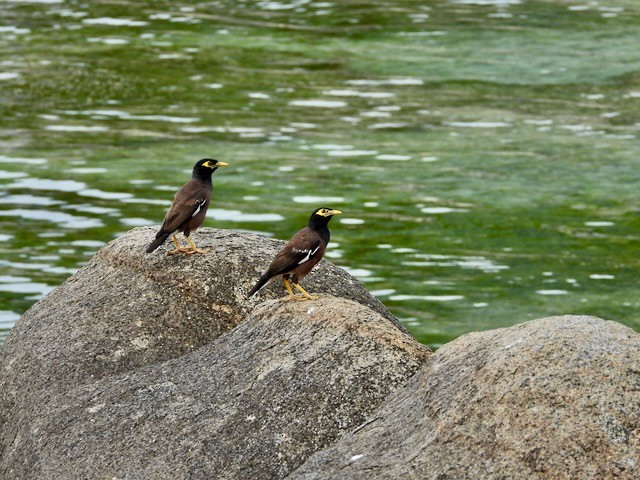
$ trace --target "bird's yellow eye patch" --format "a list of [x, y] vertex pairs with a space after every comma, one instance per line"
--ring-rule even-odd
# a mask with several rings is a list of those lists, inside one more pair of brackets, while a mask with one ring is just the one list
[[343, 213], [342, 212], [338, 210], [335, 210], [323, 208], [317, 212], [318, 215], [323, 216], [330, 216], [335, 215]]

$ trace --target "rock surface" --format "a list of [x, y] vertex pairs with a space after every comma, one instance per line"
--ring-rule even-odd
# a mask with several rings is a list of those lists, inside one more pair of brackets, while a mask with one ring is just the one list
[[424, 363], [429, 351], [371, 309], [347, 300], [325, 297], [312, 303], [271, 301], [255, 309], [239, 326], [199, 350], [170, 361], [101, 379], [54, 396], [37, 410], [12, 418], [15, 436], [2, 457], [2, 478], [82, 478], [261, 479], [282, 478], [315, 451], [334, 442], [339, 435], [357, 426], [389, 393], [402, 384]]
[[532, 321], [509, 328], [465, 335], [439, 349], [405, 387], [396, 391], [369, 418], [364, 426], [327, 449], [314, 455], [287, 479], [562, 479], [640, 478], [640, 335], [619, 324], [585, 316], [562, 316]]
[[272, 300], [285, 294], [278, 281], [250, 300], [244, 297], [282, 243], [252, 234], [206, 229], [198, 232], [198, 245], [213, 251], [205, 256], [167, 256], [168, 244], [152, 255], [142, 254], [155, 229], [136, 229], [105, 246], [83, 269], [29, 310], [10, 333], [0, 354], [0, 478], [235, 479], [475, 479], [640, 478], [640, 336], [624, 325], [584, 316], [549, 317], [503, 329], [465, 335], [432, 354], [412, 338], [373, 296], [345, 272], [323, 261], [304, 281], [310, 291], [324, 295], [318, 301], [283, 303]]
[[7, 339], [0, 355], [0, 478], [280, 478], [304, 461], [310, 454], [334, 442], [339, 435], [357, 426], [391, 391], [405, 383], [425, 361], [430, 352], [407, 334], [378, 300], [372, 297], [352, 276], [324, 261], [304, 281], [310, 291], [324, 295], [317, 302], [260, 303], [284, 294], [281, 284], [271, 285], [249, 302], [244, 296], [283, 243], [252, 234], [206, 229], [198, 230], [198, 246], [213, 249], [205, 256], [167, 256], [168, 245], [151, 255], [142, 253], [155, 232], [154, 228], [135, 229], [101, 249], [87, 266], [25, 313]]
[[[157, 228], [135, 228], [102, 248], [86, 266], [26, 312], [15, 326], [0, 352], [0, 360], [4, 358], [0, 387], [5, 393], [0, 399], [0, 422], [15, 408], [29, 408], [35, 398], [68, 390], [79, 384], [181, 356], [206, 344], [237, 325], [258, 304], [266, 299], [282, 297], [285, 293], [281, 283], [275, 281], [248, 301], [245, 296], [283, 243], [253, 234], [204, 228], [197, 231], [198, 246], [212, 249], [208, 255], [166, 255], [171, 246], [169, 241], [151, 255], [143, 252], [153, 238]], [[323, 260], [304, 281], [310, 291], [350, 299], [375, 310], [404, 331], [395, 318], [349, 274]]]

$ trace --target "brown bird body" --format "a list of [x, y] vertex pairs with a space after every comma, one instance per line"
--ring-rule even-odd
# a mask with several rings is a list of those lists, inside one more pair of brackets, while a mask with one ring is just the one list
[[[271, 278], [282, 274], [284, 284], [289, 294], [286, 300], [299, 299], [313, 299], [318, 298], [306, 292], [299, 283], [323, 257], [330, 238], [328, 223], [333, 215], [341, 214], [340, 211], [327, 208], [319, 208], [312, 213], [308, 225], [296, 233], [275, 257], [266, 271], [260, 278], [248, 295], [250, 297], [263, 287]], [[294, 294], [290, 283], [305, 296], [299, 297]]]
[[[180, 252], [189, 254], [198, 253], [206, 253], [206, 251], [197, 248], [194, 242], [188, 236], [203, 224], [210, 202], [212, 190], [211, 174], [219, 167], [227, 166], [227, 163], [211, 159], [201, 159], [194, 167], [191, 179], [177, 191], [170, 208], [166, 215], [161, 227], [157, 233], [155, 239], [147, 248], [146, 252], [151, 253], [164, 243], [169, 236], [173, 234], [173, 241], [176, 248], [169, 253], [176, 253]], [[191, 247], [181, 247], [175, 234], [181, 231], [189, 243]]]

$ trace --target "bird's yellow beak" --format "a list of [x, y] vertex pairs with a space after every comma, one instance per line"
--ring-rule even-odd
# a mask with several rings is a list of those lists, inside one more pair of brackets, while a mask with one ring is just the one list
[[329, 215], [338, 215], [342, 213], [342, 211], [338, 210], [331, 210], [329, 213]]
[[222, 167], [230, 165], [228, 163], [219, 161], [215, 166], [218, 167]]

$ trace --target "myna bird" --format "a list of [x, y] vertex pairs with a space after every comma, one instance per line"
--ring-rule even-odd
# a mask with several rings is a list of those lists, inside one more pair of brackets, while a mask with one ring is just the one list
[[[173, 241], [176, 248], [168, 253], [172, 254], [181, 252], [188, 254], [200, 253], [204, 255], [207, 251], [198, 249], [193, 241], [189, 237], [190, 233], [195, 230], [203, 224], [210, 202], [212, 190], [212, 173], [219, 167], [227, 166], [229, 164], [213, 159], [202, 159], [195, 164], [191, 179], [177, 191], [171, 206], [154, 241], [147, 247], [146, 252], [151, 253], [164, 243], [169, 236], [173, 234]], [[182, 232], [190, 245], [189, 247], [181, 247], [177, 238], [177, 232]]]
[[[312, 213], [307, 226], [296, 233], [276, 256], [268, 268], [248, 294], [249, 297], [256, 293], [272, 278], [279, 275], [283, 276], [284, 285], [290, 295], [282, 301], [315, 299], [319, 297], [310, 295], [299, 283], [323, 257], [330, 238], [330, 232], [328, 228], [328, 223], [333, 216], [342, 213], [341, 211], [323, 207], [317, 209]], [[296, 289], [302, 293], [303, 297], [295, 295], [291, 287], [291, 282]]]

